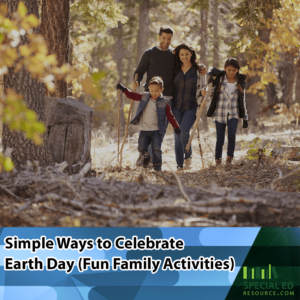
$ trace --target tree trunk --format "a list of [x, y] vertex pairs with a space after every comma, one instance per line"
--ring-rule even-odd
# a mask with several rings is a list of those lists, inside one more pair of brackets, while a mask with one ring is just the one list
[[[136, 64], [137, 66], [144, 52], [148, 47], [149, 45], [150, 30], [149, 29], [150, 24], [149, 15], [149, 0], [143, 0], [140, 2], [139, 9], [139, 27], [137, 41], [137, 48], [138, 46], [137, 55], [137, 59]], [[144, 93], [144, 89], [143, 85], [145, 84], [146, 80], [146, 73], [140, 83], [140, 87], [135, 91], [139, 93]], [[134, 100], [131, 116], [132, 119], [135, 116], [137, 108], [139, 103], [135, 101]], [[134, 127], [138, 128], [138, 126], [130, 125], [130, 127]], [[132, 80], [134, 79], [131, 76]]]
[[[26, 161], [39, 161], [40, 165], [45, 166], [49, 165], [53, 162], [48, 151], [47, 134], [44, 135], [44, 146], [36, 146], [31, 140], [27, 140], [21, 132], [15, 131], [10, 131], [7, 125], [3, 124], [3, 138], [2, 143], [3, 149], [3, 153], [11, 153], [12, 160], [16, 168], [20, 165], [26, 164]], [[22, 68], [19, 73], [14, 73], [13, 68], [9, 68], [8, 75], [5, 75], [4, 80], [4, 89], [11, 88], [16, 92], [22, 94], [24, 100], [29, 108], [37, 113], [38, 119], [40, 121], [45, 122], [45, 107], [44, 84], [32, 78], [25, 68]], [[5, 3], [8, 7], [8, 17], [11, 17], [12, 13], [17, 10], [20, 0], [0, 0], [0, 4]], [[27, 7], [28, 10], [28, 14], [35, 14], [38, 18], [38, 5], [37, 0], [22, 0]], [[26, 34], [21, 40], [21, 44], [26, 44], [28, 41]], [[39, 28], [35, 28], [34, 32], [39, 34]]]
[[296, 67], [296, 73], [297, 77], [296, 78], [295, 95], [295, 102], [300, 104], [300, 59], [299, 59], [297, 64]]
[[[116, 33], [115, 39], [116, 41], [116, 46], [117, 50], [115, 55], [115, 59], [117, 67], [119, 78], [119, 82], [123, 83], [123, 59], [124, 53], [123, 40], [123, 36], [122, 32], [123, 26], [121, 22], [118, 22], [118, 27], [114, 30]], [[124, 96], [122, 92], [121, 95], [121, 104], [120, 125], [120, 132], [125, 132], [125, 128], [124, 107]], [[118, 104], [118, 100], [117, 100], [116, 104], [117, 106]]]
[[[255, 125], [257, 124], [257, 120], [259, 107], [259, 97], [258, 93], [254, 94], [250, 93], [246, 93], [246, 102], [248, 114], [248, 117], [249, 121], [253, 121], [254, 126]], [[264, 27], [266, 28], [261, 28], [259, 31], [259, 36], [260, 40], [266, 44], [270, 43], [270, 38], [271, 28], [270, 28]], [[247, 86], [248, 88], [261, 80], [261, 77], [258, 75], [254, 75], [256, 76], [249, 77], [247, 82]], [[266, 15], [266, 19], [272, 19], [273, 15], [273, 7], [270, 7], [267, 12]], [[265, 51], [263, 51], [260, 55], [259, 59], [263, 58], [265, 55]], [[258, 67], [254, 69], [257, 71], [255, 72], [262, 71], [262, 67]], [[249, 71], [253, 70], [249, 65]]]
[[[41, 32], [46, 42], [49, 54], [55, 54], [57, 58], [59, 67], [66, 63], [69, 63], [69, 53], [70, 49], [69, 42], [69, 29], [70, 7], [70, 0], [43, 0], [42, 5], [42, 11]], [[63, 80], [55, 80], [56, 89], [53, 93], [46, 90], [46, 96], [52, 97], [65, 98], [67, 97], [67, 83]]]
[[213, 7], [213, 34], [214, 38], [213, 45], [213, 66], [217, 68], [219, 67], [219, 35], [218, 30], [219, 12], [219, 0], [214, 0]]
[[267, 94], [268, 106], [270, 106], [278, 102], [278, 96], [277, 98], [276, 88], [275, 84], [271, 82], [271, 83], [268, 84], [266, 90], [267, 90]]
[[292, 105], [293, 101], [293, 89], [295, 78], [296, 73], [294, 61], [294, 57], [293, 53], [289, 52], [285, 52], [287, 53], [281, 53], [280, 55], [281, 59], [278, 63], [278, 76], [282, 89], [282, 96], [280, 100], [281, 103], [285, 103], [289, 108]]
[[149, 32], [150, 21], [149, 20], [149, 0], [142, 0], [139, 6], [139, 25], [137, 45], [138, 46], [137, 55], [137, 64], [140, 60], [142, 55], [147, 48], [148, 48]]
[[[201, 33], [200, 48], [201, 46], [200, 53], [200, 60], [208, 69], [208, 29], [207, 31], [208, 25], [208, 11], [206, 10], [202, 10], [201, 13], [201, 30], [200, 35]], [[208, 131], [208, 123], [206, 115], [206, 109], [207, 111], [206, 107], [201, 114], [202, 123], [200, 123], [200, 129], [203, 130]]]

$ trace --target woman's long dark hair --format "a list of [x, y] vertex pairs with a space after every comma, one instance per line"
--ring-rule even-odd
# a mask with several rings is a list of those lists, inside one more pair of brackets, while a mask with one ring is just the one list
[[[238, 60], [234, 58], [228, 58], [225, 63], [224, 68], [224, 70], [228, 67], [230, 66], [236, 69], [240, 70], [240, 66]], [[238, 88], [241, 93], [243, 93], [243, 90], [240, 85], [239, 80], [239, 70], [236, 75], [237, 85]], [[218, 92], [220, 92], [222, 84], [224, 80], [225, 75], [226, 73], [222, 76], [222, 80], [221, 80], [218, 88]]]
[[188, 43], [181, 43], [174, 49], [173, 53], [175, 56], [175, 66], [174, 73], [176, 73], [180, 72], [182, 64], [183, 64], [179, 57], [179, 53], [181, 49], [185, 49], [190, 51], [192, 53], [191, 60], [192, 65], [194, 65], [200, 73], [201, 69], [205, 66], [203, 64], [199, 63], [196, 61], [197, 59], [195, 51]]

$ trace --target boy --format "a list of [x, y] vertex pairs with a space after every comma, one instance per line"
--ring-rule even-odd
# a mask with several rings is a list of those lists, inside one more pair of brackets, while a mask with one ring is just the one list
[[174, 116], [173, 115], [169, 103], [168, 105], [169, 100], [163, 97], [162, 92], [164, 91], [162, 78], [158, 77], [153, 77], [149, 82], [149, 92], [141, 94], [131, 92], [119, 82], [116, 89], [120, 89], [128, 98], [136, 101], [140, 101], [135, 117], [130, 123], [134, 125], [140, 125], [140, 131], [138, 143], [138, 150], [142, 158], [143, 167], [147, 167], [150, 160], [150, 156], [147, 150], [149, 145], [152, 144], [153, 160], [153, 166], [155, 171], [161, 171], [162, 157], [161, 149], [162, 139], [166, 132], [167, 125], [166, 118], [168, 119], [178, 135], [180, 135], [181, 131], [179, 126]]

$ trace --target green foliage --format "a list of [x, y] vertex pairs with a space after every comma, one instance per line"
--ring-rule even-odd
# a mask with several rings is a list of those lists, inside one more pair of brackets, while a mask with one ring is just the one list
[[23, 100], [21, 95], [16, 93], [11, 89], [6, 90], [6, 96], [3, 113], [2, 122], [7, 124], [11, 130], [18, 130], [23, 131], [27, 139], [33, 140], [37, 145], [41, 145], [43, 142], [41, 136], [45, 131], [45, 125], [41, 122], [37, 121], [37, 116], [35, 112], [29, 109], [26, 104]]
[[[242, 147], [244, 147], [248, 148], [246, 159], [251, 160], [257, 159], [260, 151], [266, 156], [272, 157], [271, 156], [271, 149], [267, 149], [270, 144], [271, 146], [272, 142], [273, 141], [267, 141], [263, 143], [262, 143], [261, 139], [257, 138], [255, 138], [252, 142], [251, 144], [247, 143], [242, 143]], [[279, 142], [277, 146], [278, 147], [280, 147], [281, 146]]]
[[104, 30], [108, 27], [112, 28], [117, 26], [118, 22], [125, 23], [128, 18], [121, 14], [121, 9], [118, 5], [114, 0], [106, 0], [102, 1], [92, 0], [79, 0], [71, 5], [71, 14], [76, 15], [82, 20], [83, 20], [89, 24], [94, 24], [98, 30]]
[[281, 4], [279, 0], [243, 0], [237, 8], [233, 9], [234, 16], [234, 20], [237, 21], [241, 28], [238, 34], [238, 39], [230, 44], [230, 56], [236, 56], [240, 52], [245, 52], [248, 58], [254, 54], [258, 54], [262, 52], [264, 48], [264, 44], [259, 41], [258, 36], [258, 32], [259, 28], [266, 26], [267, 18], [267, 12], [270, 7], [273, 7], [273, 10], [278, 10], [282, 8]]
[[197, 0], [191, 5], [191, 9], [209, 10], [210, 5], [209, 4], [209, 0]]

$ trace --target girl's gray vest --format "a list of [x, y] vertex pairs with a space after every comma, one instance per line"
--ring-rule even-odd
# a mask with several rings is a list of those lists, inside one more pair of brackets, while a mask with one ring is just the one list
[[[169, 101], [170, 100], [162, 97], [158, 97], [156, 101], [157, 115], [158, 120], [159, 132], [162, 135], [166, 133], [167, 126], [166, 107]], [[141, 116], [143, 111], [145, 108], [150, 98], [151, 97], [149, 92], [145, 92], [142, 96], [141, 100], [137, 109], [136, 115], [130, 123], [131, 124], [135, 125], [139, 125]]]

